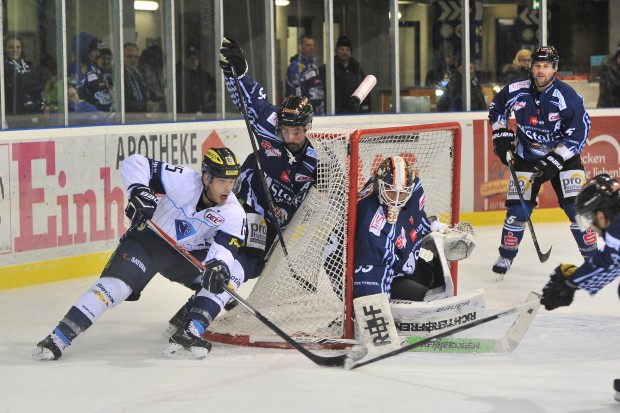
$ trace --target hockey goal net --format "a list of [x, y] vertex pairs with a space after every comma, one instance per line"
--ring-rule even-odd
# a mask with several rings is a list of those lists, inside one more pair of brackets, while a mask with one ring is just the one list
[[[416, 173], [420, 178], [426, 194], [426, 211], [428, 215], [435, 215], [443, 222], [449, 224], [458, 222], [460, 176], [460, 150], [461, 130], [458, 122], [374, 129], [310, 131], [308, 135], [316, 151], [318, 159], [316, 183], [284, 232], [288, 258], [284, 256], [282, 248], [276, 246], [265, 268], [247, 299], [258, 311], [297, 341], [320, 348], [337, 348], [353, 339], [352, 283], [357, 192], [372, 175], [384, 157], [399, 155], [412, 162]], [[203, 335], [209, 340], [230, 344], [270, 347], [289, 347], [284, 341], [240, 305], [231, 311], [221, 314]], [[452, 264], [451, 273], [456, 287], [456, 265]]]

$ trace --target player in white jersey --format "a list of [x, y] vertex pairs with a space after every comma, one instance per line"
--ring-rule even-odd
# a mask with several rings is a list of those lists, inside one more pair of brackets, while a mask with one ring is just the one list
[[[60, 358], [63, 352], [79, 334], [86, 330], [108, 309], [116, 306], [126, 300], [138, 300], [143, 289], [157, 273], [196, 291], [191, 306], [183, 321], [170, 338], [164, 355], [202, 358], [211, 350], [211, 344], [200, 336], [230, 297], [219, 283], [230, 283], [232, 288], [238, 288], [240, 281], [230, 275], [240, 242], [245, 238], [245, 212], [232, 192], [239, 170], [239, 164], [234, 154], [227, 148], [212, 148], [207, 151], [202, 162], [202, 173], [180, 166], [175, 166], [134, 154], [123, 161], [121, 171], [129, 199], [125, 213], [133, 221], [130, 229], [124, 234], [98, 280], [82, 295], [48, 336], [37, 345], [32, 357], [43, 360], [54, 360]], [[170, 237], [190, 252], [208, 268], [203, 274], [149, 227], [144, 224], [150, 219]], [[154, 194], [161, 194], [159, 200]]]

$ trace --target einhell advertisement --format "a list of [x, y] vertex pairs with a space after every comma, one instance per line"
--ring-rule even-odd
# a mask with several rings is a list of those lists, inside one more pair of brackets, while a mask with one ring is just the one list
[[[0, 144], [0, 259], [2, 267], [33, 261], [40, 261], [113, 249], [129, 223], [124, 214], [126, 197], [119, 169], [121, 162], [131, 154], [138, 153], [176, 165], [185, 165], [199, 170], [204, 148], [224, 145], [216, 131], [203, 132], [157, 133], [139, 135], [119, 134], [68, 136], [38, 140], [17, 140]], [[235, 139], [227, 139], [227, 144], [234, 149]]]
[[[473, 120], [474, 156], [474, 211], [484, 211], [503, 210], [505, 197], [510, 179], [510, 172], [493, 153], [492, 132], [487, 120]], [[592, 121], [592, 127], [587, 141], [581, 155], [586, 171], [586, 179], [601, 173], [607, 173], [617, 178], [620, 174], [620, 132], [618, 117], [594, 117]], [[539, 208], [554, 208], [558, 207], [557, 199], [550, 183], [545, 183], [538, 196]], [[575, 181], [566, 183], [567, 187], [574, 186], [576, 191], [580, 188], [582, 183], [579, 177], [574, 178], [566, 177]], [[520, 183], [524, 190], [527, 190], [528, 181], [524, 180]]]

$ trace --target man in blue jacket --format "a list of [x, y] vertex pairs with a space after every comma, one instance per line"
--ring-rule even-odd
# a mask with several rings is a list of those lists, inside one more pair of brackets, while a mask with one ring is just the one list
[[[493, 131], [493, 150], [503, 164], [508, 165], [507, 153], [514, 153], [514, 168], [520, 180], [527, 212], [521, 205], [516, 191], [508, 191], [506, 202], [507, 212], [503, 227], [499, 256], [492, 269], [501, 278], [509, 269], [518, 251], [518, 246], [524, 235], [527, 217], [537, 205], [536, 198], [543, 182], [550, 181], [558, 199], [559, 204], [571, 222], [570, 228], [582, 256], [587, 259], [596, 252], [596, 235], [589, 229], [581, 231], [575, 221], [575, 209], [574, 200], [586, 179], [580, 153], [586, 142], [591, 125], [589, 116], [585, 110], [583, 99], [570, 86], [554, 77], [558, 68], [559, 56], [554, 46], [540, 46], [531, 55], [530, 80], [519, 80], [506, 85], [495, 97], [490, 107], [489, 118]], [[517, 126], [516, 133], [508, 128], [508, 119], [513, 110]], [[508, 188], [513, 188], [516, 183], [512, 182]]]

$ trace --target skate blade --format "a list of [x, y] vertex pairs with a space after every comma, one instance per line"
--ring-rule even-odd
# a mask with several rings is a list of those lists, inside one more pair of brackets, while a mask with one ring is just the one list
[[177, 330], [178, 326], [174, 326], [171, 324], [169, 324], [167, 328], [162, 332], [162, 336], [163, 334], [164, 338], [169, 339], [174, 333]]
[[170, 343], [168, 347], [163, 351], [162, 355], [167, 358], [184, 359], [201, 359], [206, 357], [210, 350], [202, 347], [192, 347], [188, 350], [184, 348], [180, 345], [175, 343]]
[[46, 348], [37, 347], [32, 353], [31, 355], [33, 359], [38, 360], [46, 361], [49, 360], [55, 360], [55, 357], [51, 350], [50, 350]]
[[616, 392], [614, 396], [614, 399], [618, 402], [620, 402], [620, 392]]
[[500, 282], [504, 280], [506, 276], [505, 272], [504, 274], [495, 273], [496, 277], [496, 282]]

